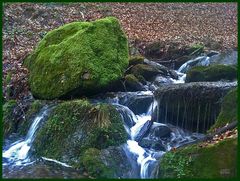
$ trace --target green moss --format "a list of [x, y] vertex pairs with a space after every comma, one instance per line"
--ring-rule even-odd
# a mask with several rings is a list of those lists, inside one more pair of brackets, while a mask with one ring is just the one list
[[187, 82], [191, 82], [208, 81], [218, 81], [223, 79], [226, 80], [233, 80], [237, 78], [237, 69], [235, 66], [223, 65], [213, 65], [208, 67], [200, 66], [194, 67], [187, 72], [186, 81]]
[[90, 148], [86, 150], [80, 160], [81, 160], [83, 166], [86, 170], [88, 174], [96, 178], [113, 178], [113, 174], [114, 172], [112, 169], [112, 168], [107, 167], [103, 162], [102, 158], [101, 160], [100, 150], [94, 148]]
[[228, 92], [228, 94], [224, 97], [221, 108], [221, 111], [215, 123], [211, 128], [209, 131], [210, 132], [212, 132], [214, 129], [219, 128], [224, 126], [228, 123], [230, 123], [234, 121], [237, 121], [237, 88], [234, 89]]
[[113, 82], [121, 78], [125, 69], [128, 65], [128, 50], [127, 39], [121, 28], [117, 19], [113, 17], [109, 17], [92, 22], [74, 22], [63, 26], [57, 29], [51, 31], [42, 39], [33, 53], [25, 60], [25, 64], [30, 71], [30, 87], [34, 96], [46, 99], [54, 99], [65, 95], [70, 92], [79, 95], [94, 94], [105, 88]]
[[34, 143], [34, 147], [35, 149], [34, 154], [40, 156], [44, 156], [56, 159], [61, 160], [70, 164], [74, 164], [79, 162], [79, 158], [81, 154], [83, 154], [86, 149], [91, 148], [102, 149], [106, 148], [110, 146], [114, 146], [119, 145], [125, 142], [127, 138], [127, 134], [123, 126], [121, 118], [118, 112], [111, 105], [103, 104], [93, 105], [86, 101], [80, 100], [76, 100], [74, 101], [70, 101], [64, 102], [60, 104], [53, 110], [48, 119], [46, 123], [43, 127], [39, 132]]
[[231, 178], [236, 177], [237, 165], [237, 138], [232, 138], [230, 139], [225, 139], [225, 140], [213, 145], [209, 145], [206, 147], [199, 147], [199, 145], [192, 145], [178, 150], [174, 152], [172, 151], [165, 154], [162, 158], [160, 164], [159, 177], [164, 178], [224, 178]]
[[17, 105], [17, 102], [14, 100], [10, 100], [4, 104], [3, 107], [3, 120], [2, 118], [3, 124], [3, 134], [4, 138], [8, 136], [12, 133], [16, 131], [16, 124], [17, 124], [16, 120], [14, 116], [14, 110]]
[[140, 64], [144, 63], [144, 57], [142, 56], [133, 56], [129, 58], [129, 65], [133, 65]]
[[139, 82], [137, 78], [132, 74], [129, 74], [125, 76], [125, 80], [130, 83], [133, 84], [131, 83], [135, 83]]

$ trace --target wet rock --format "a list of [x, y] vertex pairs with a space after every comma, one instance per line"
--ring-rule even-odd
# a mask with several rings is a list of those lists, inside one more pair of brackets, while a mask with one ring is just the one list
[[144, 148], [150, 149], [154, 149], [156, 151], [165, 151], [165, 146], [163, 145], [161, 140], [147, 139], [149, 138], [143, 138], [139, 143], [140, 146]]
[[135, 138], [136, 141], [138, 142], [149, 133], [151, 127], [153, 123], [154, 122], [150, 120], [146, 122], [141, 128], [138, 134]]
[[224, 95], [230, 90], [237, 86], [236, 82], [228, 83], [230, 82], [194, 82], [192, 83], [167, 85], [160, 87], [154, 92], [155, 98], [158, 102], [158, 110], [156, 110], [152, 117], [152, 120], [163, 123], [169, 123], [194, 132], [198, 132], [203, 133], [211, 127], [214, 123], [220, 111], [221, 101]]
[[217, 64], [232, 65], [237, 65], [238, 59], [238, 52], [234, 50], [230, 50], [223, 53], [217, 54], [211, 56], [209, 62], [210, 60], [210, 64]]
[[150, 137], [161, 139], [162, 138], [166, 138], [171, 136], [171, 132], [172, 132], [170, 128], [166, 126], [158, 126], [154, 128], [153, 128], [150, 133]]
[[126, 91], [142, 91], [147, 89], [143, 86], [143, 84], [134, 76], [136, 75], [130, 74], [129, 74], [125, 76], [125, 85]]
[[135, 75], [136, 76], [140, 75], [144, 77], [147, 80], [152, 80], [150, 79], [157, 75], [159, 74], [163, 74], [165, 73], [161, 70], [160, 70], [153, 66], [145, 64], [138, 64], [134, 66], [133, 66], [131, 70], [131, 73]]

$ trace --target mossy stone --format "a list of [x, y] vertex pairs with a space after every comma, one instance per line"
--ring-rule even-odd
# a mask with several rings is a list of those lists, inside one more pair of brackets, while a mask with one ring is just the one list
[[139, 76], [143, 76], [146, 80], [149, 80], [155, 76], [159, 74], [164, 74], [164, 72], [160, 70], [153, 66], [145, 64], [138, 64], [134, 66], [133, 66], [131, 70], [131, 73], [137, 77]]
[[144, 57], [142, 56], [133, 56], [129, 58], [129, 66], [139, 64], [143, 64], [144, 62]]
[[73, 22], [60, 27], [47, 33], [39, 43], [37, 47], [31, 55], [24, 62], [30, 72], [29, 82], [32, 93], [35, 97], [43, 99], [53, 99], [66, 96], [92, 95], [106, 88], [112, 83], [120, 79], [128, 65], [128, 45], [126, 36], [122, 30], [119, 21], [113, 17], [106, 17], [108, 18], [101, 19], [91, 22]]
[[227, 65], [213, 65], [208, 67], [202, 66], [200, 66], [194, 67], [187, 72], [186, 81], [187, 82], [191, 82], [208, 81], [212, 81], [229, 80], [233, 80], [237, 78], [237, 69], [235, 66]]
[[217, 119], [214, 125], [210, 128], [209, 132], [212, 132], [214, 129], [223, 127], [224, 126], [228, 123], [230, 123], [234, 121], [237, 121], [237, 88], [236, 88], [232, 90], [228, 92], [228, 93], [223, 99], [223, 101], [221, 107], [221, 111], [217, 118]]
[[99, 104], [95, 105], [91, 104], [87, 101], [83, 100], [76, 100], [72, 101], [66, 101], [57, 105], [54, 109], [50, 114], [48, 119], [44, 125], [39, 131], [34, 142], [34, 147], [33, 154], [39, 156], [43, 156], [53, 158], [67, 163], [73, 165], [78, 165], [80, 156], [89, 148], [103, 149], [112, 146], [117, 146], [125, 142], [127, 138], [127, 134], [125, 130], [123, 125], [122, 120], [119, 114], [113, 106], [105, 104]]
[[113, 178], [114, 172], [112, 169], [112, 168], [107, 167], [103, 162], [103, 161], [101, 158], [101, 151], [95, 148], [90, 148], [86, 150], [80, 160], [84, 168], [86, 169], [87, 173], [93, 177], [98, 178]]
[[215, 144], [211, 144], [205, 147], [200, 147], [198, 144], [185, 147], [175, 151], [171, 151], [167, 153], [161, 158], [159, 170], [159, 178], [204, 178], [208, 179], [213, 178], [232, 178], [236, 177], [237, 169], [237, 138], [229, 138]]

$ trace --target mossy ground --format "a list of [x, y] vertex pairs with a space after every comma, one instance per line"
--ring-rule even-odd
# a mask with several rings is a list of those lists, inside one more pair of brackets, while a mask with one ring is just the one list
[[187, 82], [191, 82], [208, 81], [212, 81], [229, 80], [233, 80], [237, 78], [237, 70], [236, 66], [226, 65], [213, 65], [208, 67], [202, 66], [200, 66], [194, 67], [187, 72], [186, 81]]
[[85, 94], [92, 94], [98, 92], [113, 82], [121, 78], [125, 69], [128, 65], [128, 50], [127, 39], [121, 28], [117, 18], [111, 17], [102, 19], [91, 22], [74, 22], [63, 26], [47, 33], [38, 45], [34, 52], [25, 60], [25, 64], [30, 71], [30, 77], [29, 79], [31, 91], [35, 97], [46, 99], [51, 99], [58, 98], [72, 91], [77, 95]]
[[236, 88], [232, 90], [228, 92], [228, 93], [223, 99], [222, 105], [221, 107], [221, 111], [215, 123], [211, 128], [209, 131], [210, 132], [212, 132], [214, 129], [219, 128], [224, 126], [228, 123], [230, 123], [234, 121], [237, 121], [237, 106], [238, 108], [237, 101], [237, 88]]
[[43, 127], [39, 132], [34, 143], [34, 154], [38, 156], [44, 156], [52, 158], [69, 163], [77, 167], [79, 166], [79, 159], [82, 154], [89, 148], [103, 149], [112, 146], [117, 146], [125, 142], [127, 138], [127, 134], [123, 126], [121, 118], [118, 112], [110, 105], [103, 104], [93, 105], [87, 101], [81, 100], [77, 100], [73, 101], [67, 101], [60, 104], [52, 111], [46, 123]]
[[207, 179], [214, 178], [231, 178], [236, 177], [237, 169], [237, 138], [230, 138], [222, 141], [216, 144], [212, 145], [211, 144], [206, 147], [201, 147], [201, 148], [197, 145], [192, 145], [178, 150], [174, 152], [172, 151], [165, 154], [162, 158], [160, 164], [159, 177], [162, 178], [209, 178]]
[[4, 104], [3, 107], [3, 117], [2, 121], [3, 129], [3, 136], [4, 138], [8, 136], [12, 133], [16, 131], [16, 121], [14, 115], [14, 109], [17, 105], [17, 102], [14, 100], [10, 100]]

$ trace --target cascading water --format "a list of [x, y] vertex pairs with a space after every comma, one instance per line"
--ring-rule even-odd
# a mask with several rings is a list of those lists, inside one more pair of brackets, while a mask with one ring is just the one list
[[9, 148], [8, 149], [3, 151], [3, 158], [7, 159], [9, 163], [15, 163], [16, 165], [27, 164], [29, 163], [28, 154], [29, 151], [34, 140], [36, 132], [39, 127], [40, 123], [44, 120], [45, 120], [48, 115], [48, 113], [50, 110], [48, 106], [45, 106], [35, 118], [24, 140], [19, 140], [11, 144]]
[[[131, 155], [131, 161], [133, 158], [138, 166], [135, 172], [137, 172], [138, 178], [154, 178], [153, 169], [157, 165], [158, 161], [166, 151], [170, 151], [174, 147], [180, 146], [185, 143], [193, 141], [203, 136], [204, 135], [198, 134], [193, 134], [171, 125], [156, 122], [159, 120], [152, 120], [152, 116], [154, 112], [157, 107], [157, 101], [152, 99], [152, 102], [147, 109], [143, 113], [139, 114], [135, 114], [129, 107], [125, 106], [128, 105], [127, 99], [123, 101], [124, 105], [121, 105], [118, 96], [120, 95], [116, 95], [116, 97], [107, 100], [107, 102], [112, 104], [115, 106], [122, 117], [124, 124], [125, 128], [129, 135], [129, 139], [124, 146], [126, 155]], [[150, 133], [152, 128], [152, 130], [159, 127], [170, 127], [171, 133], [167, 139], [163, 138], [163, 139], [156, 140]], [[159, 150], [152, 147], [147, 147], [141, 146], [141, 140], [145, 139], [146, 138], [152, 142], [156, 141], [156, 143], [160, 142], [163, 144], [164, 150]], [[134, 95], [136, 103], [138, 98], [138, 97], [147, 96], [153, 96], [153, 92], [147, 91], [145, 92], [129, 93], [127, 92], [125, 93], [129, 100], [133, 100]], [[131, 96], [132, 99], [128, 98]]]

